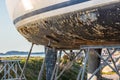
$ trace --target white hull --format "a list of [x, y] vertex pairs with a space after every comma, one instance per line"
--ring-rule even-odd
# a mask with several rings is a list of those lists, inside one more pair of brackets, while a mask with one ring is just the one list
[[18, 31], [29, 41], [33, 43], [38, 44], [47, 45], [50, 39], [51, 41], [52, 39], [52, 46], [58, 48], [62, 48], [66, 49], [71, 48], [79, 48], [80, 45], [105, 45], [110, 44], [108, 45], [115, 44], [120, 44], [120, 37], [117, 35], [120, 35], [120, 30], [119, 32], [120, 26], [120, 19], [119, 21], [120, 15], [119, 16], [120, 10], [120, 0], [73, 0], [54, 0], [49, 3], [44, 3], [46, 2], [50, 2], [47, 0], [42, 1], [40, 0], [26, 0], [28, 1], [32, 1], [28, 3], [30, 4], [23, 4], [22, 0], [18, 3], [20, 4], [15, 8], [12, 19]]

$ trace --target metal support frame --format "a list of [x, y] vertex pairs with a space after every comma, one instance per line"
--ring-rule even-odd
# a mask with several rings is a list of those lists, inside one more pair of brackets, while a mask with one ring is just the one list
[[41, 66], [41, 68], [38, 76], [38, 80], [42, 80], [42, 75], [44, 71], [45, 64], [46, 58], [46, 56], [48, 52], [48, 47], [46, 47], [45, 53], [45, 57]]
[[20, 79], [22, 80], [22, 78], [21, 78], [23, 75], [25, 71], [26, 67], [28, 63], [28, 61], [32, 52], [32, 51], [34, 44], [32, 43], [30, 50], [28, 54], [28, 56], [25, 63], [23, 67], [22, 72], [20, 76]]
[[[51, 77], [51, 80], [58, 80], [60, 77], [70, 65], [71, 67], [76, 58], [80, 53], [82, 50], [74, 57], [72, 61], [68, 62], [67, 64], [59, 74], [58, 75], [58, 71], [60, 63], [61, 56], [62, 50], [60, 50], [59, 55], [58, 55], [56, 63]], [[38, 80], [41, 80], [42, 78], [42, 74], [44, 69], [46, 56], [45, 57], [45, 58], [42, 65], [39, 75]]]
[[[61, 54], [63, 51], [66, 55], [67, 54], [68, 57], [70, 57], [70, 53], [69, 55], [65, 50], [60, 50], [59, 52], [55, 66], [50, 80], [58, 80], [68, 67], [72, 66], [72, 65], [76, 60], [77, 58], [81, 58], [81, 57], [81, 53], [83, 55], [84, 53], [84, 57], [82, 57], [83, 58], [82, 65], [80, 65], [80, 69], [76, 80], [94, 80], [92, 79], [94, 75], [96, 75], [97, 72], [101, 71], [101, 69], [107, 65], [108, 66], [119, 76], [120, 76], [120, 72], [119, 72], [116, 64], [116, 60], [115, 62], [112, 56], [118, 48], [119, 50], [120, 48], [120, 46], [117, 45], [113, 46], [93, 46], [89, 45], [91, 46], [82, 46], [81, 45], [80, 50], [73, 59], [68, 62], [61, 72], [57, 70], [59, 70], [60, 62]], [[95, 53], [98, 57], [99, 58], [104, 62], [102, 63], [101, 63], [99, 67], [95, 70], [89, 78], [88, 79], [86, 74], [88, 73], [87, 71], [88, 67], [87, 69], [88, 61], [88, 59], [89, 55], [88, 55], [90, 51], [90, 49], [92, 49], [96, 52]], [[95, 50], [98, 49], [104, 49], [102, 48], [106, 48], [108, 53], [107, 53], [108, 55], [106, 59], [105, 59]], [[40, 72], [41, 74], [38, 76], [41, 77], [43, 76], [39, 76], [42, 75], [43, 71], [44, 67], [43, 64], [44, 66], [44, 60], [43, 63], [41, 70], [42, 72]], [[114, 66], [112, 66], [108, 63], [108, 59], [112, 59], [111, 60]], [[112, 48], [114, 48], [114, 51], [110, 52], [110, 50], [108, 50]], [[38, 78], [38, 80], [42, 80], [40, 79]], [[102, 80], [100, 79], [99, 79], [97, 80]]]
[[52, 75], [51, 80], [57, 80], [58, 71], [60, 62], [61, 56], [61, 52], [63, 51], [60, 51], [58, 56], [57, 59], [54, 69]]
[[[112, 56], [118, 48], [119, 50], [120, 48], [120, 46], [116, 45], [114, 46], [81, 46], [80, 48], [85, 50], [88, 49], [88, 50], [91, 49], [95, 49], [93, 50], [98, 49], [106, 48], [108, 53], [107, 52], [108, 56], [105, 60], [100, 54], [99, 55], [96, 51], [97, 56], [102, 60], [103, 60], [103, 64], [100, 64], [100, 65], [94, 72], [91, 76], [91, 77], [86, 80], [91, 80], [95, 74], [103, 68], [103, 67], [108, 66], [119, 76], [120, 79], [120, 73], [118, 69], [117, 70], [117, 66], [115, 62], [112, 57]], [[83, 77], [84, 71], [85, 70], [81, 68], [77, 79], [78, 80], [84, 80]], [[111, 59], [112, 63], [113, 63], [114, 67], [112, 66], [108, 63], [108, 59]], [[85, 60], [84, 64], [85, 62], [84, 67], [85, 68], [87, 69], [86, 64], [87, 64], [86, 62], [86, 58], [89, 58], [87, 56], [83, 59]], [[111, 53], [109, 49], [111, 49], [111, 48], [115, 48], [116, 49], [112, 52]], [[85, 52], [86, 55], [90, 54], [89, 53], [89, 51]], [[80, 75], [82, 75], [81, 79], [80, 79]], [[102, 79], [97, 79], [100, 80]], [[81, 73], [81, 71], [82, 71], [82, 72]]]
[[[1, 80], [18, 80], [20, 76], [20, 74], [23, 71], [20, 65], [20, 60], [1, 60], [2, 65], [3, 64], [3, 66], [2, 69], [0, 71], [1, 74], [4, 73], [3, 77], [2, 78], [0, 78]], [[22, 80], [26, 80], [25, 75], [23, 73]], [[19, 73], [18, 70], [19, 70]], [[11, 73], [12, 72], [12, 74]], [[12, 74], [14, 74], [12, 75]]]
[[[5, 80], [9, 79], [10, 80], [10, 79], [15, 80], [26, 80], [24, 73], [29, 59], [33, 48], [34, 44], [32, 43], [30, 50], [28, 54], [28, 56], [24, 65], [23, 70], [21, 67], [19, 63], [20, 61], [16, 60], [12, 60], [4, 61], [3, 60], [4, 66], [2, 70], [0, 70], [1, 73], [4, 69], [4, 75], [1, 79], [1, 80]], [[17, 78], [12, 78], [14, 77], [10, 74], [10, 71], [13, 71], [16, 77]], [[21, 72], [20, 71], [20, 75], [18, 75], [18, 70], [17, 66], [18, 66]], [[7, 67], [8, 67], [8, 68], [7, 69]]]
[[[54, 73], [56, 73], [57, 70], [56, 69], [59, 69], [57, 68], [57, 64], [56, 64], [56, 57], [57, 57], [57, 53], [56, 53], [57, 52], [56, 49], [53, 48], [45, 47], [45, 57], [43, 61], [43, 62], [39, 73], [38, 80], [42, 80], [42, 77], [44, 77], [42, 75], [44, 71], [44, 69], [46, 69], [46, 78], [47, 80], [51, 80], [51, 79], [55, 78], [55, 74]], [[57, 59], [57, 62], [59, 62], [59, 59]], [[47, 67], [45, 68], [45, 67]], [[54, 59], [53, 58], [54, 58]], [[53, 60], [52, 59], [53, 59]]]

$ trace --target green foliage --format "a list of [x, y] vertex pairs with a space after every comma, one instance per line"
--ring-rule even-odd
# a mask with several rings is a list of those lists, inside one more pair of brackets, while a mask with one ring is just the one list
[[117, 74], [113, 71], [109, 72], [102, 72], [102, 74], [110, 75], [115, 74]]
[[[25, 70], [25, 75], [27, 79], [28, 80], [37, 80], [40, 68], [41, 68], [41, 66], [43, 59], [39, 57], [31, 57], [28, 62], [27, 67]], [[21, 60], [20, 63], [20, 64], [23, 69], [24, 64], [26, 60], [26, 58], [24, 57], [8, 57], [6, 58], [2, 58], [2, 60]], [[2, 74], [0, 76], [3, 76], [3, 72]], [[13, 72], [10, 73], [13, 75]], [[19, 71], [18, 70], [18, 72], [19, 72]]]
[[[30, 58], [29, 63], [28, 61], [27, 67], [25, 71], [26, 72], [25, 75], [28, 80], [37, 80], [40, 68], [41, 68], [41, 66], [43, 59], [39, 58]], [[20, 63], [23, 68], [23, 66], [24, 64], [26, 59], [22, 59], [21, 63]]]
[[[31, 57], [28, 62], [27, 67], [25, 70], [25, 75], [27, 79], [28, 80], [37, 80], [40, 69], [42, 64], [43, 58], [37, 57]], [[79, 65], [81, 64], [74, 63], [72, 67], [66, 70], [60, 78], [59, 80], [76, 80], [77, 75], [79, 70]], [[24, 57], [12, 57], [8, 58], [2, 58], [5, 60], [17, 60], [15, 59], [20, 60], [21, 60], [20, 63], [20, 64], [23, 69], [24, 64], [26, 60], [26, 58]], [[61, 59], [61, 61], [63, 64], [62, 63], [63, 67], [66, 63], [67, 62], [69, 61], [66, 59]], [[44, 70], [43, 76], [43, 80], [45, 80], [45, 75], [46, 75]], [[58, 72], [62, 71], [62, 68], [64, 67], [60, 68], [60, 71]]]

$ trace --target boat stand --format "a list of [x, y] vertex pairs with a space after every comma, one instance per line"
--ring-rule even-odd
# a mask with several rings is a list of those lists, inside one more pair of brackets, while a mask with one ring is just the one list
[[[20, 65], [20, 60], [1, 60], [1, 64], [3, 64], [2, 68], [0, 70], [0, 74], [4, 73], [3, 74], [3, 77], [0, 78], [0, 80], [19, 80], [20, 74], [23, 70], [22, 69]], [[24, 73], [21, 78], [21, 80], [26, 80]], [[12, 75], [11, 73], [12, 71]]]
[[[44, 70], [45, 66], [50, 64], [52, 65], [52, 67], [46, 66], [47, 68], [46, 67], [47, 72], [46, 73], [46, 80], [58, 80], [68, 67], [71, 67], [75, 61], [79, 58], [83, 58], [82, 63], [82, 65], [80, 65], [80, 69], [77, 77], [76, 80], [102, 80], [102, 76], [101, 71], [105, 66], [109, 66], [112, 70], [114, 72], [118, 75], [118, 76], [120, 80], [120, 73], [118, 67], [118, 65], [116, 63], [119, 59], [116, 61], [114, 60], [112, 56], [113, 56], [118, 49], [120, 49], [120, 46], [114, 45], [116, 46], [90, 46], [92, 45], [88, 46], [88, 45], [86, 46], [81, 46], [79, 51], [75, 55], [66, 65], [61, 72], [59, 70], [61, 55], [63, 52], [69, 56], [70, 58], [70, 54], [68, 54], [64, 51], [66, 50], [60, 50], [56, 52], [54, 52], [54, 49], [52, 49], [52, 51], [50, 53], [56, 53], [56, 55], [54, 55], [53, 62], [55, 63], [50, 63], [48, 64], [47, 61], [48, 61], [46, 57], [48, 57], [47, 55], [49, 52], [48, 48], [47, 50], [46, 48], [46, 56], [44, 60], [43, 61], [43, 65], [42, 65], [38, 79], [38, 80], [42, 80], [42, 74]], [[104, 49], [106, 49], [106, 53], [104, 53], [108, 55], [107, 56], [105, 59], [102, 54], [102, 49], [106, 48]], [[57, 54], [57, 60], [55, 57]], [[111, 60], [111, 65], [109, 61], [109, 60]], [[49, 74], [49, 78], [47, 78], [48, 77], [47, 75]], [[50, 59], [50, 54], [49, 56]]]
[[[120, 46], [81, 46], [81, 49], [83, 49], [85, 53], [86, 56], [84, 58], [82, 68], [80, 68], [80, 70], [79, 74], [77, 78], [77, 80], [102, 80], [102, 75], [100, 74], [101, 70], [102, 69], [106, 66], [109, 66], [113, 71], [114, 72], [119, 76], [119, 80], [120, 78], [120, 73], [117, 66], [116, 62], [113, 58], [112, 56], [113, 56], [118, 49], [120, 49]], [[104, 48], [106, 48], [106, 52], [107, 52], [106, 54], [108, 55], [105, 60], [103, 57], [99, 52], [99, 51], [96, 50], [100, 49], [98, 50], [102, 49], [101, 50]], [[98, 63], [102, 61], [104, 63], [100, 63], [99, 66], [95, 64], [92, 63], [95, 63], [93, 62]], [[111, 61], [113, 65], [113, 67], [109, 62], [110, 59]], [[91, 57], [91, 55], [90, 51], [94, 52], [93, 53]], [[95, 62], [95, 60], [96, 60], [99, 59], [100, 61]], [[97, 76], [97, 73], [99, 73], [99, 76]], [[88, 75], [85, 75], [85, 71], [87, 74]], [[84, 77], [86, 76], [87, 78], [85, 79]], [[95, 57], [92, 57], [93, 55]], [[92, 58], [94, 59], [89, 59]], [[95, 68], [97, 69], [92, 69]], [[114, 50], [111, 50], [112, 49]]]

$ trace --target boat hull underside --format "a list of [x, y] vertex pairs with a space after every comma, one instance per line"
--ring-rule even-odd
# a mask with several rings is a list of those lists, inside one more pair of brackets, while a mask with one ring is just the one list
[[30, 22], [21, 26], [17, 26], [18, 31], [31, 42], [37, 44], [46, 45], [50, 42], [49, 41], [51, 42], [51, 46], [54, 47], [61, 49], [75, 49], [80, 47], [80, 45], [105, 45], [120, 44], [120, 8], [120, 4], [116, 4], [114, 5], [106, 5], [108, 6], [94, 8], [83, 10], [72, 12], [51, 17], [42, 19], [38, 19]]

